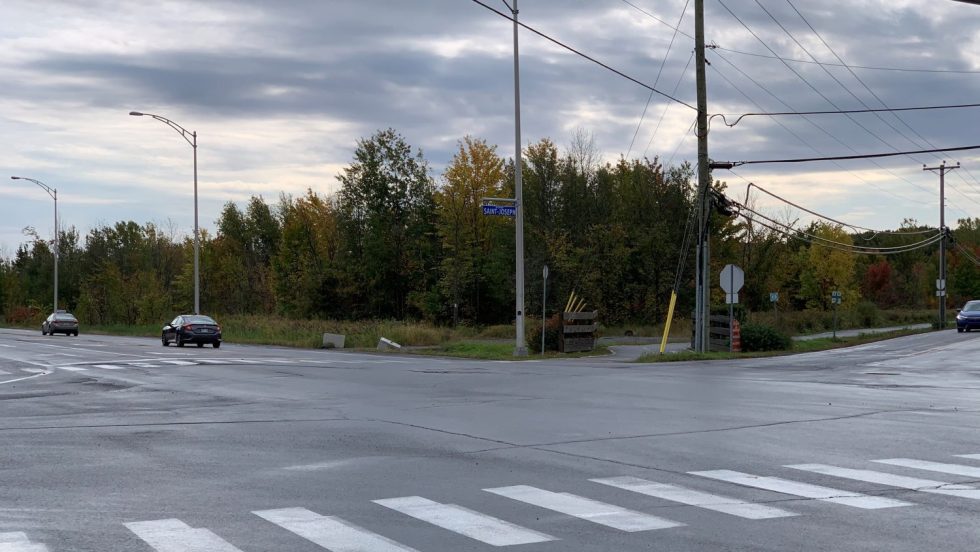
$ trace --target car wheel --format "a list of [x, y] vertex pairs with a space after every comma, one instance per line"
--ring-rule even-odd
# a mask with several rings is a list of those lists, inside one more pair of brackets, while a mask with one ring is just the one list
[[963, 333], [964, 332], [964, 328], [957, 328], [957, 332], [959, 333]]
[[180, 335], [181, 334], [177, 334], [175, 340], [177, 346], [180, 347], [184, 347], [184, 343]]
[[161, 335], [161, 340], [162, 346], [166, 347], [170, 344], [165, 335]]
[[212, 347], [216, 349], [220, 347], [221, 343], [219, 342], [214, 342]]
[[46, 336], [47, 334], [46, 329], [45, 331], [42, 327], [42, 336]]

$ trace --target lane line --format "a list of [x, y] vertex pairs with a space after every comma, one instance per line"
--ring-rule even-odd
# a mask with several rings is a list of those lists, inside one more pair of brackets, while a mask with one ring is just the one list
[[47, 370], [38, 368], [21, 368], [20, 371], [22, 372], [34, 374], [42, 374], [47, 372]]
[[178, 519], [165, 519], [163, 520], [147, 521], [124, 523], [126, 527], [158, 552], [243, 552], [238, 548], [232, 545], [207, 529], [194, 529]]
[[93, 367], [105, 369], [110, 370], [119, 370], [126, 369], [126, 367], [122, 366], [115, 365], [109, 364], [94, 364]]
[[777, 508], [676, 486], [654, 482], [634, 477], [617, 477], [590, 479], [590, 481], [645, 495], [683, 504], [702, 508], [747, 519], [757, 520], [795, 516], [799, 514]]
[[10, 375], [10, 372], [4, 370], [0, 370], [0, 375]]
[[633, 532], [663, 529], [685, 525], [684, 524], [606, 503], [567, 493], [557, 493], [525, 485], [482, 489], [487, 492], [561, 513], [608, 527], [628, 532]]
[[908, 506], [912, 503], [881, 497], [873, 496], [773, 477], [763, 477], [730, 470], [714, 470], [710, 471], [688, 472], [690, 474], [728, 482], [744, 486], [758, 488], [766, 490], [864, 509], [875, 509]]
[[323, 516], [304, 508], [286, 508], [273, 510], [253, 511], [252, 513], [313, 543], [334, 552], [419, 552], [414, 549], [367, 530], [337, 517]]
[[83, 367], [73, 366], [61, 366], [57, 369], [75, 372], [87, 371], [88, 369]]
[[51, 372], [43, 372], [45, 373], [34, 374], [34, 375], [17, 378], [9, 380], [0, 381], [0, 385], [22, 381], [40, 377], [48, 374]]
[[159, 368], [162, 367], [156, 364], [155, 364], [144, 362], [130, 362], [129, 365], [134, 367], [145, 368]]
[[819, 464], [803, 464], [801, 465], [789, 465], [785, 467], [860, 481], [902, 488], [919, 492], [952, 496], [976, 500], [980, 500], [980, 490], [967, 485], [952, 484], [947, 482], [915, 478], [868, 470], [851, 469]]
[[980, 478], [980, 468], [973, 466], [935, 462], [903, 458], [874, 460], [874, 462], [929, 471], [951, 474], [975, 478]]
[[197, 363], [193, 361], [177, 360], [160, 360], [159, 362], [173, 365], [186, 366], [196, 365]]
[[448, 530], [494, 546], [507, 546], [536, 543], [557, 540], [555, 537], [519, 526], [494, 517], [476, 512], [454, 504], [442, 504], [417, 496], [404, 497], [376, 500], [372, 502]]

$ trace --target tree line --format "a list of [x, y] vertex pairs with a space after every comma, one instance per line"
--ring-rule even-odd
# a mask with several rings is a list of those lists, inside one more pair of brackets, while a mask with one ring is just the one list
[[[483, 197], [514, 197], [514, 161], [500, 157], [495, 146], [475, 137], [463, 137], [446, 169], [436, 178], [423, 154], [390, 128], [358, 141], [352, 160], [339, 176], [340, 190], [330, 196], [311, 190], [298, 197], [282, 195], [273, 204], [256, 195], [242, 207], [229, 201], [220, 213], [214, 234], [201, 232], [201, 304], [206, 313], [276, 315], [300, 319], [411, 319], [484, 325], [514, 321], [514, 223], [512, 218], [482, 215]], [[687, 317], [693, 309], [693, 251], [683, 248], [696, 195], [696, 182], [690, 164], [666, 166], [657, 159], [601, 161], [592, 138], [580, 131], [565, 149], [546, 138], [527, 146], [523, 153], [527, 313], [542, 312], [542, 266], [550, 266], [548, 311], [558, 311], [573, 289], [606, 324], [663, 322], [674, 283], [679, 283], [678, 315]], [[882, 308], [925, 308], [935, 306], [934, 283], [938, 270], [937, 245], [893, 255], [858, 255], [826, 242], [885, 248], [917, 243], [928, 228], [908, 220], [894, 233], [863, 233], [832, 223], [771, 225], [714, 213], [712, 223], [712, 275], [728, 262], [740, 265], [748, 275], [740, 300], [750, 310], [770, 309], [769, 292], [779, 292], [782, 309], [829, 309], [831, 290], [843, 291], [846, 305], [868, 302]], [[193, 291], [193, 241], [171, 227], [122, 221], [94, 228], [83, 237], [70, 225], [59, 236], [59, 293], [62, 305], [88, 324], [156, 324], [190, 308]], [[51, 309], [53, 253], [50, 243], [28, 228], [27, 239], [10, 258], [0, 260], [0, 313], [15, 322]], [[980, 240], [980, 219], [961, 220], [953, 235], [960, 247], [949, 254], [951, 302], [980, 296], [980, 273], [974, 260]], [[724, 303], [721, 289], [714, 289], [713, 302]], [[723, 193], [726, 184], [715, 181], [714, 188]]]

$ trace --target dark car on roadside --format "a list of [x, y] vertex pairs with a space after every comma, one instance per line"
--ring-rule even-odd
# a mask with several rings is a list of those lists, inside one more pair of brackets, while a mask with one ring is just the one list
[[222, 341], [221, 327], [217, 322], [208, 316], [200, 315], [180, 315], [163, 327], [161, 338], [162, 346], [168, 346], [172, 342], [181, 347], [190, 342], [202, 348], [205, 344], [210, 344], [215, 348], [219, 348]]
[[956, 316], [956, 321], [957, 331], [961, 333], [976, 328], [980, 328], [980, 300], [973, 300], [967, 302]]
[[61, 334], [79, 336], [79, 323], [76, 317], [67, 311], [59, 310], [53, 313], [42, 323], [41, 328], [42, 335], [53, 335], [60, 332]]

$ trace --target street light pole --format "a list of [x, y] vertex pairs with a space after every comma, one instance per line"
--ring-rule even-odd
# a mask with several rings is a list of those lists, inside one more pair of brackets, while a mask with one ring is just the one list
[[25, 177], [11, 176], [11, 180], [26, 180], [34, 183], [43, 189], [51, 196], [54, 201], [54, 243], [53, 248], [54, 272], [53, 311], [58, 311], [58, 287], [59, 241], [59, 230], [57, 200], [57, 190], [35, 179]]
[[937, 287], [936, 294], [938, 299], [939, 309], [939, 316], [938, 325], [939, 329], [945, 329], [946, 323], [946, 292], [947, 288], [946, 281], [946, 249], [947, 245], [946, 242], [947, 230], [945, 224], [945, 195], [944, 188], [945, 174], [950, 171], [960, 168], [959, 162], [954, 166], [947, 166], [944, 159], [939, 166], [931, 167], [923, 166], [923, 171], [938, 172], [940, 179], [940, 225], [939, 229], [942, 235], [940, 242], [940, 254], [939, 277], [937, 280]]
[[518, 9], [517, 0], [512, 0], [513, 7], [506, 0], [502, 0], [512, 13], [513, 17], [514, 69], [515, 119], [515, 201], [516, 211], [515, 215], [516, 267], [516, 331], [514, 356], [527, 356], [528, 352], [525, 335], [524, 294], [524, 241], [523, 230], [524, 214], [522, 188], [522, 154], [520, 108], [519, 50], [518, 45]]
[[187, 130], [178, 124], [164, 117], [154, 114], [132, 111], [128, 114], [132, 116], [148, 116], [166, 124], [178, 132], [191, 146], [193, 150], [194, 192], [194, 314], [200, 314], [200, 277], [199, 273], [200, 245], [198, 211], [198, 191], [197, 156], [197, 138], [196, 131], [192, 132]]

